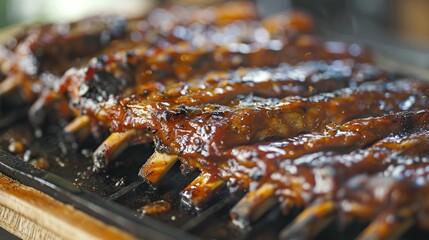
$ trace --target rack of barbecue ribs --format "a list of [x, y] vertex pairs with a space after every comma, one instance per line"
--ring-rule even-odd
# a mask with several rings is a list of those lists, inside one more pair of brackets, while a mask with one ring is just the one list
[[202, 9], [193, 7], [173, 6], [155, 9], [140, 19], [125, 19], [113, 16], [89, 18], [70, 24], [55, 24], [30, 27], [0, 48], [1, 77], [0, 98], [8, 101], [14, 91], [20, 92], [25, 103], [31, 106], [27, 117], [36, 128], [42, 126], [48, 116], [68, 121], [63, 130], [79, 142], [92, 135], [101, 141], [93, 156], [94, 172], [104, 169], [130, 145], [152, 143], [156, 152], [140, 168], [139, 175], [152, 185], [157, 185], [178, 160], [186, 171], [200, 171], [199, 175], [181, 193], [184, 203], [202, 210], [217, 192], [225, 187], [234, 192], [240, 190], [248, 193], [229, 211], [234, 223], [241, 226], [250, 225], [271, 208], [278, 205], [286, 215], [294, 207], [304, 208], [303, 212], [280, 233], [281, 238], [311, 238], [337, 218], [346, 224], [356, 219], [372, 222], [361, 234], [361, 238], [395, 238], [415, 224], [424, 229], [429, 229], [426, 199], [428, 195], [427, 160], [429, 149], [429, 82], [409, 78], [401, 78], [374, 65], [369, 50], [358, 44], [322, 40], [313, 34], [314, 24], [310, 16], [294, 11], [261, 18], [253, 5], [247, 2], [230, 2], [223, 5]]

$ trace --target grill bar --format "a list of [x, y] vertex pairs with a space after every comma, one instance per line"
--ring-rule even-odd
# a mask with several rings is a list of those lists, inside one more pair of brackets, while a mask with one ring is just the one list
[[181, 228], [186, 231], [190, 231], [199, 227], [204, 227], [204, 225], [208, 218], [212, 217], [216, 212], [222, 211], [233, 203], [236, 202], [236, 198], [226, 197], [217, 202], [202, 212], [182, 226]]
[[107, 202], [98, 196], [88, 192], [83, 191], [76, 187], [70, 182], [58, 176], [36, 168], [30, 164], [19, 159], [0, 149], [0, 171], [10, 177], [26, 185], [34, 188], [59, 200], [100, 220], [124, 230], [138, 238], [145, 239], [196, 239], [195, 237], [185, 232], [172, 227], [150, 218], [139, 219], [132, 212], [121, 206], [112, 202]]
[[114, 201], [119, 198], [134, 190], [140, 186], [141, 185], [145, 183], [143, 180], [139, 179], [140, 180], [135, 181], [123, 188], [106, 198], [106, 201]]

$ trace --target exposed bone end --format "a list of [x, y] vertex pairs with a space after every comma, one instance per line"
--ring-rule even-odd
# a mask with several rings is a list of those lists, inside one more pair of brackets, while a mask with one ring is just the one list
[[378, 215], [372, 222], [357, 238], [358, 239], [397, 239], [414, 224], [414, 219], [410, 214], [406, 214], [409, 216], [400, 216], [391, 211], [387, 211]]
[[339, 203], [342, 209], [339, 214], [342, 221], [341, 222], [341, 226], [342, 224], [344, 228], [345, 227], [350, 223], [351, 223], [354, 218], [361, 219], [366, 219], [371, 216], [375, 216], [377, 209], [371, 208], [369, 208], [366, 204], [350, 201], [344, 200]]
[[129, 130], [125, 132], [116, 132], [111, 134], [96, 150], [93, 155], [94, 166], [96, 170], [100, 170], [104, 168], [108, 165], [110, 161], [116, 157], [126, 149], [130, 144], [130, 139], [136, 134], [136, 130]]
[[305, 209], [301, 214], [297, 216], [293, 222], [280, 232], [279, 237], [281, 239], [309, 239], [313, 238], [322, 230], [329, 224], [334, 220], [335, 203], [331, 201], [324, 201], [326, 202], [317, 203]]
[[72, 134], [78, 141], [82, 141], [88, 137], [90, 133], [91, 129], [90, 128], [90, 120], [89, 116], [85, 115], [83, 115], [76, 118], [66, 126], [64, 128], [64, 132], [67, 133]]
[[233, 218], [233, 223], [241, 227], [245, 227], [249, 225], [253, 222], [257, 220], [264, 214], [272, 207], [277, 203], [275, 195], [275, 185], [267, 183], [263, 185], [255, 191], [247, 193], [231, 210], [229, 215]]
[[3, 96], [9, 94], [15, 90], [17, 90], [21, 84], [21, 77], [20, 77], [16, 75], [12, 75], [12, 76], [7, 77], [4, 81], [0, 82], [0, 96]]
[[139, 172], [139, 175], [147, 181], [154, 185], [157, 185], [165, 175], [176, 162], [177, 162], [178, 158], [176, 155], [169, 155], [164, 153], [154, 152], [153, 154], [146, 162], [142, 167]]
[[181, 192], [182, 198], [182, 202], [189, 206], [195, 207], [197, 209], [202, 209], [205, 205], [221, 188], [225, 186], [225, 181], [209, 173], [202, 173], [196, 178]]

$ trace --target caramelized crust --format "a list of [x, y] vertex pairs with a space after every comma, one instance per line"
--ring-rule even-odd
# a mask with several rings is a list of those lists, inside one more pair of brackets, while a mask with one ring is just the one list
[[148, 111], [142, 111], [139, 105], [129, 105], [123, 104], [127, 109], [122, 117], [123, 121], [116, 126], [119, 129], [137, 128], [146, 126], [138, 124], [149, 118], [153, 126], [148, 126], [152, 130], [161, 130], [155, 132], [156, 149], [161, 152], [197, 159], [213, 159], [222, 154], [222, 152], [236, 146], [247, 144], [274, 138], [283, 138], [292, 137], [305, 132], [323, 131], [326, 125], [330, 123], [340, 124], [352, 119], [361, 117], [382, 115], [394, 111], [424, 109], [428, 103], [429, 84], [423, 82], [406, 80], [389, 83], [368, 83], [356, 88], [346, 88], [327, 94], [322, 94], [307, 98], [289, 97], [280, 100], [270, 99], [247, 98], [235, 101], [229, 106], [224, 106], [209, 104], [196, 107], [189, 107], [183, 106], [173, 110], [160, 104], [153, 104]]
[[[248, 44], [242, 43], [238, 46], [234, 45], [226, 46], [218, 46], [208, 43], [203, 48], [195, 47], [185, 42], [181, 44], [162, 48], [142, 48], [118, 53], [112, 56], [102, 56], [92, 60], [90, 67], [79, 69], [72, 69], [64, 76], [63, 81], [59, 86], [56, 94], [61, 94], [67, 90], [74, 106], [85, 113], [86, 108], [97, 103], [133, 94], [146, 95], [148, 90], [154, 87], [159, 91], [163, 91], [166, 85], [175, 84], [179, 81], [186, 82], [193, 77], [201, 76], [210, 70], [226, 70], [241, 67], [255, 67], [274, 66], [283, 62], [294, 63], [308, 59], [330, 59], [329, 54], [330, 49], [324, 47], [322, 42], [315, 41], [308, 45], [299, 45], [299, 41], [286, 45], [276, 40], [262, 44]], [[335, 53], [335, 58], [341, 59], [354, 58], [346, 51], [339, 56]], [[367, 66], [368, 70], [376, 73], [381, 71]], [[306, 70], [304, 65], [302, 71], [311, 71], [311, 65]], [[356, 57], [361, 58], [365, 59], [368, 57], [364, 54]], [[312, 70], [316, 72], [318, 67], [316, 63]], [[347, 78], [346, 74], [338, 73], [342, 77]], [[258, 78], [249, 80], [256, 83]], [[366, 77], [363, 65], [362, 74]], [[273, 46], [274, 42], [281, 45]], [[323, 63], [320, 67], [323, 72]], [[339, 70], [342, 66], [337, 66]]]
[[[79, 103], [86, 100], [98, 102], [111, 97], [127, 96], [133, 93], [139, 94], [144, 90], [146, 85], [157, 82], [164, 84], [180, 80], [187, 81], [190, 77], [200, 75], [210, 70], [222, 70], [234, 68], [241, 66], [262, 66], [275, 65], [282, 61], [295, 62], [301, 59], [313, 58], [314, 55], [338, 56], [336, 51], [309, 37], [294, 37], [294, 34], [307, 31], [284, 20], [296, 17], [293, 12], [283, 16], [286, 19], [279, 19], [279, 26], [283, 30], [269, 33], [270, 29], [265, 29], [263, 23], [253, 20], [250, 15], [240, 21], [216, 19], [206, 19], [200, 15], [187, 16], [196, 10], [189, 8], [173, 7], [169, 10], [163, 9], [154, 10], [145, 20], [127, 20], [126, 24], [127, 30], [125, 36], [120, 40], [114, 41], [102, 51], [102, 54], [91, 60], [87, 66], [70, 69], [60, 81], [55, 81], [44, 87], [42, 95], [33, 106], [30, 112], [30, 119], [35, 125], [39, 125], [43, 120], [47, 106], [61, 99], [66, 91], [76, 111], [84, 111], [78, 109]], [[369, 57], [367, 51], [362, 51], [354, 57], [365, 59]], [[224, 11], [223, 6], [209, 11]], [[354, 55], [343, 49], [346, 56]], [[275, 22], [278, 17], [274, 16], [270, 22]], [[323, 48], [317, 48], [313, 45], [319, 45]], [[314, 51], [313, 47], [322, 51]], [[161, 24], [156, 20], [162, 19]], [[300, 18], [304, 17], [298, 14]]]
[[[371, 64], [371, 54], [360, 45], [326, 41], [313, 36], [314, 22], [306, 13], [294, 11], [261, 19], [254, 5], [241, 0], [203, 9], [173, 5], [155, 9], [142, 18], [128, 19], [113, 16], [89, 18], [75, 23], [35, 26], [27, 29], [0, 48], [0, 101], [19, 89], [28, 104], [36, 99], [29, 112], [29, 119], [36, 126], [41, 126], [48, 112], [54, 112], [55, 116], [76, 117], [63, 130], [82, 142], [91, 133], [96, 136], [109, 135], [93, 153], [95, 170], [103, 169], [128, 146], [155, 141], [155, 152], [139, 170], [139, 175], [153, 185], [158, 184], [174, 164], [180, 160], [184, 171], [197, 169], [202, 172], [181, 193], [183, 203], [202, 209], [221, 188], [228, 187], [231, 192], [240, 189], [249, 192], [230, 211], [233, 221], [241, 225], [255, 221], [279, 202], [285, 214], [293, 207], [307, 207], [281, 234], [281, 238], [312, 238], [338, 216], [344, 220], [357, 218], [372, 222], [361, 235], [361, 239], [396, 238], [415, 223], [429, 230], [428, 178], [429, 128], [429, 83], [406, 79], [398, 80]], [[142, 210], [144, 214], [157, 214], [171, 209], [169, 204], [159, 202]]]
[[15, 46], [9, 48], [11, 53], [9, 57], [1, 62], [3, 73], [7, 78], [0, 84], [0, 95], [5, 95], [16, 88], [8, 89], [4, 83], [13, 79], [20, 88], [21, 92], [26, 100], [30, 101], [41, 92], [42, 88], [50, 84], [70, 67], [80, 63], [83, 58], [90, 57], [98, 52], [108, 45], [111, 41], [123, 37], [127, 30], [124, 19], [117, 17], [102, 17], [98, 18], [89, 18], [78, 22], [67, 24], [55, 24], [29, 28], [15, 40]]
[[[395, 239], [415, 224], [426, 230], [429, 228], [428, 223], [428, 210], [427, 198], [429, 193], [428, 174], [428, 158], [421, 155], [410, 157], [401, 157], [389, 158], [391, 164], [386, 170], [373, 175], [365, 174], [358, 175], [346, 182], [338, 193], [338, 202], [339, 216], [346, 221], [357, 219], [373, 222], [359, 235], [360, 239], [364, 239], [370, 236], [374, 236], [379, 239], [383, 239], [391, 237], [393, 233], [388, 229], [395, 229], [393, 236]], [[427, 132], [413, 138], [413, 137], [400, 141], [400, 147], [422, 152], [427, 156], [428, 148], [428, 137]]]
[[[224, 164], [218, 165], [222, 177], [232, 183], [235, 182], [242, 184], [241, 187], [248, 188], [251, 181], [257, 181], [260, 186], [268, 178], [277, 172], [282, 166], [293, 165], [305, 165], [322, 163], [313, 159], [323, 159], [329, 162], [328, 159], [343, 159], [346, 165], [350, 161], [357, 160], [357, 154], [348, 156], [347, 153], [370, 145], [376, 142], [396, 134], [407, 134], [410, 132], [417, 132], [427, 127], [429, 123], [429, 116], [427, 110], [419, 112], [403, 112], [395, 113], [379, 117], [373, 117], [353, 120], [340, 125], [329, 125], [323, 133], [318, 133], [304, 134], [291, 138], [285, 140], [238, 147], [232, 149], [224, 153], [222, 157]], [[345, 154], [338, 157], [329, 156], [325, 153], [331, 151]], [[349, 170], [357, 170], [355, 167]], [[389, 144], [393, 140], [388, 140]]]

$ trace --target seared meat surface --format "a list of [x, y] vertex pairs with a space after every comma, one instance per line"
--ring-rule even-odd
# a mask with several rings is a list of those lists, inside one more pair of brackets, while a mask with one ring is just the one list
[[[195, 111], [205, 112], [202, 108], [225, 111], [224, 107], [229, 106], [229, 111], [254, 105], [269, 106], [281, 101], [273, 98], [287, 96], [310, 96], [316, 93], [331, 91], [350, 86], [356, 86], [364, 82], [382, 80], [386, 77], [384, 72], [365, 64], [357, 64], [353, 61], [348, 61], [331, 63], [324, 61], [310, 61], [294, 66], [283, 64], [275, 68], [240, 69], [229, 72], [217, 72], [209, 73], [204, 77], [186, 82], [175, 83], [165, 86], [160, 83], [148, 84], [140, 95], [110, 99], [104, 102], [95, 103], [89, 99], [83, 100], [81, 106], [89, 106], [84, 109], [88, 115], [94, 116], [115, 131], [123, 131], [132, 128], [146, 128], [150, 126], [149, 120], [157, 114], [176, 115], [175, 112], [185, 111], [189, 112], [189, 116], [195, 115]], [[249, 97], [241, 99], [236, 97], [251, 94], [263, 97], [273, 97], [270, 99]], [[137, 108], [148, 113], [142, 116], [138, 114]], [[216, 103], [225, 105], [211, 105], [207, 103]], [[187, 110], [187, 106], [196, 106]], [[146, 124], [144, 118], [148, 119]], [[337, 68], [339, 63], [341, 67]]]
[[[39, 125], [43, 122], [46, 107], [60, 100], [66, 92], [74, 105], [86, 100], [98, 102], [109, 98], [141, 93], [149, 83], [160, 82], [186, 81], [190, 78], [203, 74], [210, 70], [225, 70], [245, 66], [254, 67], [273, 66], [285, 61], [296, 63], [302, 59], [337, 58], [341, 56], [351, 57], [347, 47], [341, 53], [331, 46], [325, 46], [323, 42], [311, 36], [296, 37], [296, 33], [307, 32], [309, 27], [305, 24], [295, 24], [293, 18], [304, 18], [292, 12], [280, 19], [276, 16], [266, 18], [262, 21], [256, 21], [254, 15], [245, 15], [238, 21], [234, 18], [227, 20], [222, 18], [209, 20], [205, 19], [198, 15], [188, 17], [196, 10], [192, 8], [179, 9], [156, 9], [143, 20], [129, 20], [125, 22], [126, 33], [123, 39], [114, 41], [98, 56], [89, 60], [88, 64], [82, 64], [67, 71], [62, 78], [47, 85], [30, 111], [30, 119], [35, 125]], [[369, 54], [365, 51], [356, 55], [357, 59], [367, 60]], [[223, 11], [224, 6], [209, 11]], [[265, 38], [258, 38], [257, 34], [262, 34]], [[309, 48], [314, 50], [308, 55]], [[173, 16], [178, 11], [180, 16]], [[271, 27], [276, 23], [277, 28]], [[75, 111], [84, 111], [79, 108]], [[164, 22], [165, 26], [158, 21]]]
[[[354, 118], [380, 115], [394, 111], [424, 109], [428, 103], [429, 84], [423, 82], [407, 81], [388, 83], [368, 83], [356, 88], [347, 88], [335, 91], [331, 93], [317, 95], [307, 98], [295, 97], [287, 97], [281, 100], [271, 99], [246, 98], [242, 100], [233, 101], [229, 106], [207, 104], [196, 107], [179, 107], [176, 111], [160, 106], [152, 106], [151, 109], [162, 108], [161, 114], [156, 114], [152, 119], [153, 125], [152, 129], [163, 129], [154, 133], [156, 141], [156, 149], [161, 152], [194, 158], [215, 158], [223, 152], [234, 146], [247, 144], [268, 139], [292, 137], [301, 133], [316, 132], [323, 130], [324, 126], [329, 123], [339, 124]], [[127, 128], [129, 123], [134, 129], [139, 127], [135, 122], [140, 123], [139, 117], [139, 112], [132, 109], [136, 105], [131, 105], [131, 109], [125, 111], [124, 121], [119, 127]], [[149, 118], [149, 114], [145, 114], [143, 118]]]
[[57, 24], [45, 25], [37, 27], [31, 27], [15, 39], [15, 46], [7, 48], [8, 53], [6, 58], [0, 58], [0, 63], [2, 67], [2, 71], [6, 78], [0, 82], [0, 96], [8, 94], [15, 89], [19, 89], [25, 100], [30, 101], [36, 97], [41, 91], [43, 87], [58, 78], [69, 68], [75, 65], [81, 64], [82, 59], [88, 58], [99, 52], [104, 48], [112, 41], [124, 37], [127, 31], [124, 19], [119, 17], [99, 17], [89, 18], [78, 22], [67, 24]]
[[[281, 238], [312, 238], [334, 219], [373, 221], [359, 237], [396, 238], [414, 224], [428, 229], [426, 199], [428, 195], [427, 164], [429, 149], [429, 83], [411, 78], [400, 78], [375, 66], [370, 51], [358, 44], [322, 40], [312, 34], [314, 23], [307, 14], [293, 11], [261, 19], [254, 5], [247, 2], [229, 2], [222, 5], [206, 8], [171, 6], [155, 9], [141, 18], [130, 19], [114, 16], [88, 18], [74, 23], [34, 26], [27, 29], [0, 48], [0, 99], [10, 100], [18, 90], [29, 107], [29, 121], [36, 127], [42, 127], [46, 119], [65, 125], [64, 131], [79, 144], [92, 134], [99, 145], [93, 152], [94, 172], [108, 168], [112, 160], [131, 145], [153, 142], [155, 152], [144, 164], [138, 174], [152, 185], [158, 184], [173, 165], [180, 160], [182, 172], [199, 171], [199, 175], [181, 193], [184, 203], [202, 210], [218, 190], [226, 187], [232, 192], [241, 191], [248, 192], [230, 211], [233, 222], [241, 226], [255, 221], [278, 202], [285, 215], [293, 208], [304, 208], [303, 212], [279, 234]], [[161, 212], [170, 210], [170, 205], [165, 205]], [[385, 231], [390, 227], [396, 231]]]
[[[248, 181], [238, 181], [238, 179], [231, 179], [230, 182], [239, 182], [248, 188], [252, 179], [257, 179], [258, 183], [263, 181], [259, 178], [274, 178], [273, 174], [279, 176], [275, 172], [282, 168], [285, 169], [289, 166], [298, 166], [311, 167], [320, 164], [330, 164], [335, 162], [335, 159], [344, 160], [344, 164], [353, 164], [357, 157], [369, 154], [361, 154], [364, 150], [360, 149], [371, 145], [385, 138], [391, 143], [394, 138], [390, 139], [389, 137], [399, 134], [406, 134], [412, 132], [418, 132], [427, 127], [428, 121], [428, 114], [426, 110], [419, 112], [402, 112], [390, 114], [380, 117], [374, 117], [358, 119], [347, 122], [341, 125], [333, 124], [328, 125], [322, 133], [316, 133], [304, 134], [284, 140], [237, 147], [229, 150], [222, 157], [223, 161], [229, 164], [221, 167], [220, 174], [224, 177], [241, 179], [245, 177], [249, 177]], [[230, 166], [241, 166], [238, 168], [230, 170]], [[351, 155], [350, 151], [357, 151]], [[350, 168], [350, 170], [356, 170], [356, 168]], [[324, 160], [316, 160], [314, 159], [326, 159]], [[327, 155], [326, 152], [332, 152]], [[302, 174], [297, 173], [299, 177]]]

